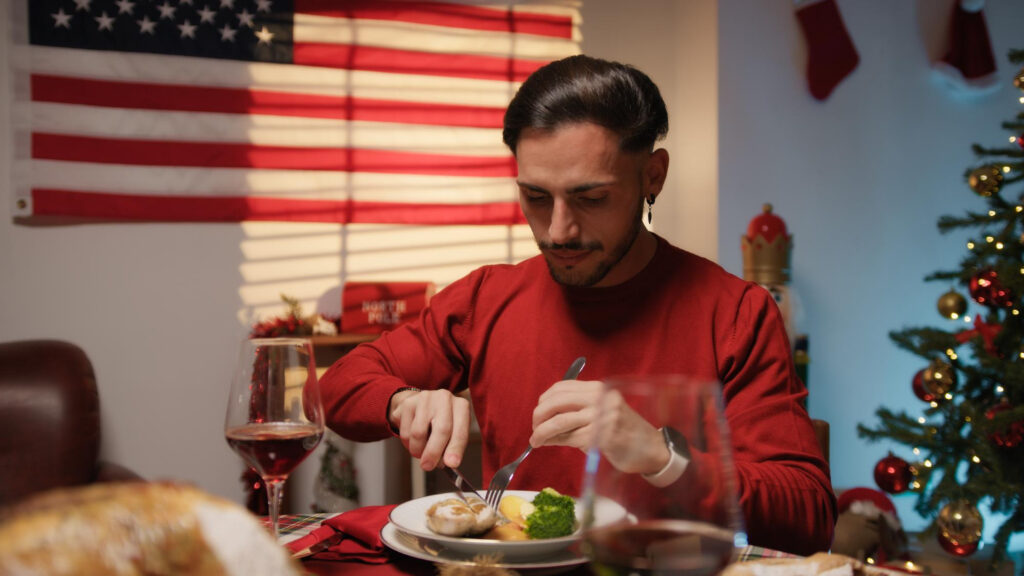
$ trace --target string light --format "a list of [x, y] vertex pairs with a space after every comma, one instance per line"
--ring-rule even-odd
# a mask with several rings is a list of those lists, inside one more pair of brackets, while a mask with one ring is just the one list
[[912, 449], [912, 453], [916, 455], [919, 455], [920, 453], [920, 449], [919, 447], [915, 447]]
[[1005, 245], [1001, 242], [997, 242], [996, 245], [996, 249], [998, 250], [1002, 250], [1004, 246]]
[[965, 315], [964, 318], [964, 322], [969, 324], [971, 321], [971, 316], [969, 315]]
[[[997, 385], [995, 389], [997, 393], [1002, 394], [1004, 391], [1004, 389], [1002, 385]], [[1021, 355], [1024, 356], [1024, 352], [1022, 352]]]
[[988, 236], [986, 236], [986, 241], [987, 243], [991, 243], [994, 241], [994, 237], [990, 235]]
[[1015, 308], [1011, 311], [1011, 313], [1014, 317], [1015, 316], [1019, 315], [1019, 310]]
[[1004, 165], [1002, 168], [1002, 171], [1007, 174], [1010, 173], [1011, 169], [1012, 168], [1008, 165]]
[[975, 245], [973, 241], [969, 241], [968, 240], [967, 245], [968, 250], [973, 250], [975, 247]]
[[947, 392], [944, 396], [945, 399], [948, 400], [952, 400], [953, 396], [951, 392]]
[[1024, 211], [1024, 206], [1018, 205], [1015, 207], [1015, 211], [1019, 213], [1019, 212]]
[[979, 464], [981, 463], [981, 459], [976, 455], [974, 455], [971, 459], [973, 463]]
[[923, 465], [927, 468], [931, 468], [933, 465], [932, 461], [929, 459], [927, 459], [923, 461]]
[[923, 417], [919, 417], [918, 422], [921, 424], [925, 424], [926, 422], [926, 418], [922, 416]]
[[934, 401], [933, 401], [929, 403], [932, 408], [936, 408], [938, 407], [938, 403]]
[[995, 217], [996, 215], [996, 211], [992, 210], [991, 209], [988, 213], [989, 216], [991, 217]]

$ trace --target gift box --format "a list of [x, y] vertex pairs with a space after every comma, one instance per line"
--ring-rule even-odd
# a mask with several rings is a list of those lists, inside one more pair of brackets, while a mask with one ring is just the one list
[[435, 290], [435, 285], [431, 282], [349, 282], [344, 285], [342, 292], [342, 303], [341, 330], [345, 332], [366, 333], [380, 333], [416, 318], [427, 305]]

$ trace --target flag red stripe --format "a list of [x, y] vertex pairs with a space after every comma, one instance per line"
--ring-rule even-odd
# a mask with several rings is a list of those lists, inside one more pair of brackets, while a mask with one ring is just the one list
[[354, 19], [388, 20], [467, 29], [511, 32], [572, 39], [572, 18], [567, 16], [485, 8], [459, 4], [432, 2], [412, 2], [388, 0], [295, 0], [295, 12], [324, 16]]
[[31, 78], [32, 101], [134, 109], [268, 115], [429, 125], [495, 128], [502, 127], [504, 108], [451, 105], [316, 95], [283, 92], [184, 85], [174, 85], [100, 80], [33, 74]]
[[502, 57], [461, 54], [435, 53], [356, 45], [307, 42], [293, 45], [293, 60], [294, 64], [353, 70], [366, 70], [389, 73], [467, 78], [521, 82], [531, 73], [548, 62]]
[[126, 139], [113, 139], [43, 133], [32, 133], [32, 157], [38, 159], [135, 165], [314, 170], [432, 175], [487, 177], [514, 177], [516, 164], [511, 156], [495, 157], [460, 156], [349, 148], [333, 148], [262, 146], [238, 143], [154, 141]]
[[32, 190], [33, 213], [37, 216], [72, 217], [115, 220], [232, 222], [246, 220], [314, 222], [438, 225], [509, 225], [526, 223], [516, 202], [482, 204], [418, 204], [348, 201], [307, 200], [255, 197], [186, 197], [126, 195], [79, 191], [37, 188]]

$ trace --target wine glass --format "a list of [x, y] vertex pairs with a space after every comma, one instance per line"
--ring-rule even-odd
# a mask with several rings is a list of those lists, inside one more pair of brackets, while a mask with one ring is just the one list
[[[723, 415], [719, 383], [677, 375], [612, 377], [606, 380], [595, 423], [594, 441], [588, 454], [584, 482], [583, 548], [592, 561], [597, 575], [667, 575], [704, 576], [716, 574], [735, 558], [746, 542], [727, 427]], [[677, 459], [665, 466], [675, 471], [661, 481], [677, 478], [661, 488], [639, 474], [623, 472], [614, 466], [608, 454], [641, 454], [653, 447], [674, 450]], [[619, 423], [636, 419], [637, 415], [647, 422], [631, 429], [644, 431], [640, 434], [625, 433]], [[625, 509], [615, 522], [603, 523], [600, 513], [610, 507]]]
[[231, 384], [225, 420], [225, 435], [228, 443], [262, 478], [267, 488], [268, 504], [272, 533], [276, 540], [284, 484], [289, 474], [316, 448], [324, 433], [324, 415], [311, 342], [301, 338], [258, 338], [246, 340], [242, 343], [237, 365]]

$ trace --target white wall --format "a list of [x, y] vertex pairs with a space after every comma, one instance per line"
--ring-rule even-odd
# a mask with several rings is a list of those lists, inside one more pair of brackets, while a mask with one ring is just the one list
[[[764, 202], [772, 202], [793, 235], [793, 286], [803, 301], [810, 342], [810, 413], [831, 423], [831, 457], [833, 481], [837, 487], [874, 486], [872, 466], [890, 449], [911, 460], [908, 448], [884, 443], [868, 444], [856, 437], [856, 423], [875, 424], [874, 410], [881, 405], [919, 415], [924, 406], [911, 392], [911, 378], [924, 361], [895, 347], [887, 332], [915, 325], [945, 326], [934, 305], [949, 285], [922, 280], [930, 272], [957, 268], [965, 249], [963, 234], [940, 235], [935, 225], [940, 215], [986, 209], [962, 179], [963, 171], [974, 162], [970, 144], [1007, 145], [1000, 123], [1011, 119], [1021, 109], [1015, 100], [1023, 94], [1009, 83], [1018, 69], [1005, 59], [1009, 48], [1021, 48], [1024, 4], [1016, 0], [989, 0], [984, 10], [1004, 86], [999, 93], [973, 101], [958, 101], [931, 81], [928, 65], [944, 53], [951, 5], [949, 1], [892, 2], [884, 0], [839, 0], [838, 4], [861, 58], [860, 65], [824, 103], [814, 100], [805, 89], [805, 43], [789, 0], [720, 0], [719, 5], [719, 116], [720, 120], [719, 261], [732, 272], [742, 274], [739, 239]], [[894, 497], [905, 524], [919, 528], [924, 524], [913, 511], [914, 495]]]
[[[42, 228], [12, 224], [7, 180], [0, 185], [0, 340], [59, 337], [81, 345], [94, 363], [99, 381], [104, 428], [104, 457], [126, 464], [151, 479], [181, 479], [241, 503], [240, 462], [224, 443], [222, 430], [224, 402], [238, 344], [256, 317], [284, 312], [280, 292], [302, 299], [307, 311], [338, 312], [341, 279], [433, 280], [442, 286], [481, 264], [519, 259], [536, 252], [527, 228], [417, 228], [250, 223], [242, 224], [105, 224]], [[714, 6], [710, 0], [677, 5], [670, 0], [650, 1], [637, 10], [614, 0], [589, 0], [583, 10], [583, 33], [588, 51], [636, 63], [665, 85], [671, 109], [703, 117], [704, 138], [715, 138], [713, 64], [701, 58], [689, 63], [677, 53], [672, 18]], [[712, 189], [696, 201], [679, 194], [663, 194], [655, 210], [655, 227], [666, 236], [712, 257], [716, 247]], [[364, 504], [379, 503], [384, 496], [378, 451], [363, 449], [356, 455]], [[0, 0], [0, 63], [0, 126], [9, 127], [11, 78], [6, 66], [10, 0]], [[673, 106], [671, 100], [693, 88], [675, 82], [676, 71], [688, 68], [709, 77], [698, 107]], [[713, 160], [686, 168], [687, 160], [672, 161], [670, 181], [680, 190], [686, 169], [700, 175], [703, 187], [714, 180]], [[695, 146], [696, 133], [675, 131], [667, 145], [676, 150]], [[9, 174], [11, 150], [9, 129], [0, 140], [0, 174]], [[676, 211], [693, 204], [692, 225], [673, 227]], [[693, 36], [714, 50], [714, 25]], [[656, 28], [658, 35], [642, 43], [629, 40]], [[308, 489], [295, 495], [300, 510], [309, 499]], [[316, 462], [303, 464], [306, 485]], [[616, 24], [629, 22], [629, 37], [619, 33]], [[713, 146], [703, 152], [714, 157]]]

